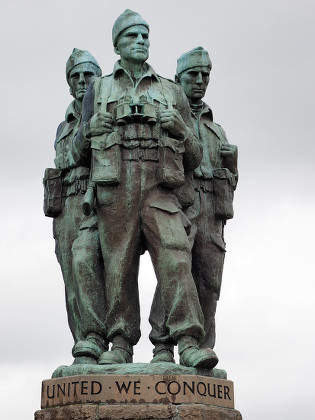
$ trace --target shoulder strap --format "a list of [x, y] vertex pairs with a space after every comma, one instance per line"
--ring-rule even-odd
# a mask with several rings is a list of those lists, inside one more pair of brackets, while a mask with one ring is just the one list
[[163, 94], [166, 102], [167, 104], [168, 109], [173, 109], [173, 96], [169, 88], [165, 82], [163, 78], [160, 77], [160, 82], [163, 90]]
[[110, 96], [112, 85], [112, 80], [111, 76], [110, 78], [100, 77], [102, 78], [96, 78], [94, 83], [95, 95], [95, 106], [94, 108], [100, 112], [104, 113], [107, 112], [107, 108], [108, 100]]

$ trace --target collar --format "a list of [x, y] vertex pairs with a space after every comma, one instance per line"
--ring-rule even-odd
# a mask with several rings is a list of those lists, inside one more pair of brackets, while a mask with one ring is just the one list
[[213, 123], [213, 114], [211, 109], [207, 104], [203, 102], [203, 108], [201, 112], [201, 115], [208, 115], [208, 116]]
[[[129, 73], [122, 67], [119, 60], [115, 63], [113, 73], [114, 78], [116, 78], [122, 73], [127, 75], [130, 77], [131, 77]], [[146, 62], [147, 69], [146, 73], [142, 76], [142, 78], [146, 77], [155, 78], [158, 82], [159, 80], [158, 76], [152, 67], [147, 63]]]
[[[206, 103], [202, 102], [202, 109], [199, 115], [200, 117], [204, 115], [207, 115], [211, 122], [213, 122], [213, 114], [211, 109]], [[198, 118], [198, 114], [194, 114], [192, 107], [191, 109], [191, 113], [194, 118]]]
[[65, 118], [65, 119], [68, 123], [73, 120], [80, 120], [81, 116], [76, 110], [75, 107], [75, 100], [71, 102], [66, 111]]

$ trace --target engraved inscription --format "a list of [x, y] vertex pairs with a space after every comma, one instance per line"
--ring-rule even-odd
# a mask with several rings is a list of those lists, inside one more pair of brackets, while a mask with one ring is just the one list
[[49, 380], [43, 382], [42, 394], [42, 408], [71, 404], [101, 402], [105, 403], [122, 402], [130, 402], [135, 403], [139, 402], [158, 403], [200, 403], [225, 407], [234, 408], [234, 399], [233, 382], [226, 380], [193, 375], [127, 375], [123, 376], [115, 375], [84, 375], [80, 376], [67, 377]]

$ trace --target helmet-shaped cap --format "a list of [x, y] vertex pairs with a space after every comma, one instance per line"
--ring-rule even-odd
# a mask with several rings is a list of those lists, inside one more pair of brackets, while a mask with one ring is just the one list
[[126, 29], [133, 26], [138, 25], [144, 25], [148, 30], [149, 32], [149, 26], [147, 22], [142, 18], [140, 14], [129, 9], [126, 9], [116, 20], [113, 26], [112, 33], [112, 38], [114, 47], [115, 46], [118, 38], [121, 33]]
[[101, 76], [102, 72], [100, 67], [98, 63], [94, 57], [86, 50], [82, 50], [75, 48], [74, 48], [71, 55], [70, 56], [67, 61], [66, 66], [66, 74], [67, 80], [68, 82], [69, 75], [71, 70], [77, 65], [84, 63], [91, 63], [95, 65], [99, 70], [99, 72], [98, 76]]
[[182, 72], [192, 68], [201, 66], [208, 67], [211, 71], [212, 65], [208, 52], [199, 46], [199, 47], [193, 49], [183, 54], [178, 58], [177, 63], [176, 76], [180, 75]]

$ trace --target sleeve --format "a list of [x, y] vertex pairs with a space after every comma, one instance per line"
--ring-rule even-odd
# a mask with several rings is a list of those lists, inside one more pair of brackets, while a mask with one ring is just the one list
[[62, 121], [64, 122], [60, 123], [57, 129], [56, 136], [54, 144], [54, 148], [56, 153], [54, 161], [55, 165], [56, 168], [61, 169], [67, 169], [69, 165], [65, 165], [65, 163], [64, 154], [68, 151], [64, 150], [64, 142], [62, 141], [63, 142], [58, 141], [62, 133], [66, 126], [66, 121]]
[[217, 125], [218, 127], [220, 132], [221, 136], [220, 135], [223, 144], [229, 144], [229, 142], [227, 138], [225, 130], [218, 124]]
[[57, 154], [57, 141], [61, 132], [62, 132], [63, 128], [65, 124], [65, 121], [64, 121], [60, 123], [57, 129], [56, 134], [54, 145], [54, 148]]
[[80, 165], [89, 166], [90, 158], [91, 154], [90, 143], [90, 139], [86, 135], [90, 119], [91, 119], [94, 114], [94, 100], [95, 96], [94, 81], [89, 86], [89, 87], [84, 97], [82, 105], [82, 118], [79, 130], [72, 142], [71, 148], [71, 152], [73, 159], [75, 163]]
[[176, 107], [183, 119], [186, 125], [187, 129], [187, 134], [185, 140], [185, 151], [183, 160], [185, 171], [191, 171], [198, 167], [201, 161], [202, 157], [202, 146], [194, 132], [189, 102], [181, 87], [177, 85], [175, 85], [177, 89], [177, 96]]
[[[231, 176], [234, 180], [235, 178], [235, 190], [238, 182], [238, 170], [237, 166], [238, 154], [238, 150], [237, 146], [233, 146], [236, 148], [235, 157], [235, 171], [231, 172]], [[230, 144], [227, 138], [225, 130], [223, 129], [221, 125], [217, 124], [216, 124], [220, 132], [220, 139], [221, 137], [222, 144]]]

